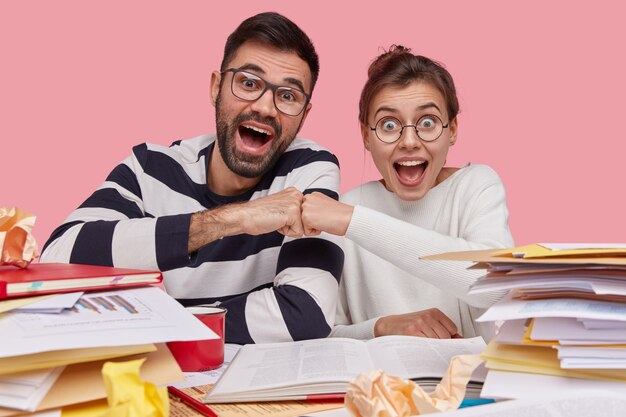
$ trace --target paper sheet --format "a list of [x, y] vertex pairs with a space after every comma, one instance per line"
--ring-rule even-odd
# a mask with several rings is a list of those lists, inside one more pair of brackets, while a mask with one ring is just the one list
[[566, 369], [609, 369], [613, 370], [620, 369], [626, 369], [626, 359], [600, 358], [565, 358], [560, 361], [561, 368]]
[[570, 357], [585, 358], [585, 357], [592, 358], [611, 358], [626, 359], [626, 348], [621, 346], [609, 347], [599, 347], [577, 346], [555, 346], [554, 348], [557, 350], [559, 359]]
[[597, 256], [622, 256], [626, 255], [626, 244], [595, 243], [566, 244], [558, 243], [552, 244], [546, 243], [523, 246], [499, 251], [498, 254], [511, 254], [516, 257], [525, 259], [534, 258], [559, 258], [572, 257], [583, 258]]
[[626, 243], [539, 243], [539, 245], [543, 246], [553, 251], [577, 250], [592, 249], [596, 250], [599, 249], [621, 249], [626, 250]]
[[50, 298], [54, 297], [54, 295], [43, 295], [39, 296], [20, 298], [12, 299], [0, 301], [0, 313], [11, 311], [18, 308]]
[[0, 375], [0, 407], [4, 407], [13, 408], [26, 411], [34, 411], [53, 385], [65, 367], [57, 367], [43, 370], [23, 372]]
[[583, 319], [577, 319], [582, 323], [586, 329], [592, 330], [597, 329], [626, 329], [626, 321], [603, 320]]
[[609, 302], [574, 299], [532, 300], [517, 300], [513, 299], [510, 293], [488, 309], [482, 316], [477, 319], [478, 322], [489, 321], [523, 319], [537, 317], [566, 317], [596, 319], [615, 320], [626, 320], [626, 304], [621, 304]]
[[550, 399], [562, 393], [583, 389], [597, 389], [606, 392], [613, 392], [626, 398], [626, 383], [620, 382], [591, 380], [571, 378], [547, 375], [513, 372], [494, 371], [490, 370], [487, 375], [481, 394], [482, 397], [490, 398], [505, 399], [527, 398], [532, 399]]
[[624, 282], [608, 283], [603, 282], [599, 282], [591, 283], [591, 286], [596, 294], [605, 295], [626, 295], [626, 279]]
[[79, 302], [77, 308], [58, 314], [7, 313], [0, 318], [0, 334], [9, 334], [13, 336], [0, 344], [0, 358], [54, 350], [128, 345], [219, 338], [216, 334], [191, 314], [179, 303], [161, 290], [151, 287], [85, 294]]
[[179, 389], [200, 386], [215, 383], [226, 369], [234, 357], [241, 347], [241, 345], [232, 344], [226, 343], [224, 349], [224, 362], [221, 367], [213, 370], [201, 372], [184, 372], [185, 380], [171, 385]]
[[82, 292], [71, 292], [73, 293], [55, 294], [33, 303], [19, 307], [14, 310], [16, 312], [45, 313], [57, 314], [63, 311], [63, 310], [72, 308], [84, 293]]
[[4, 374], [50, 368], [60, 366], [108, 359], [156, 351], [155, 344], [145, 344], [143, 345], [137, 345], [114, 347], [104, 347], [62, 350], [10, 357], [4, 358], [0, 358], [0, 376]]
[[570, 340], [608, 341], [626, 343], [626, 332], [622, 329], [604, 329], [590, 330], [586, 329], [582, 323], [575, 318], [553, 317], [534, 318], [531, 334], [531, 339], [541, 341], [560, 340], [558, 341]]
[[522, 342], [526, 329], [526, 319], [521, 319], [519, 320], [509, 320], [504, 323], [503, 324], [494, 338], [495, 341], [502, 344], [513, 344], [518, 345], [522, 344]]

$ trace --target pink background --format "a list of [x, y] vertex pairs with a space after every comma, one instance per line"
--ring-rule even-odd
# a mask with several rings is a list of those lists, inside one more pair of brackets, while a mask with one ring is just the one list
[[362, 146], [357, 121], [357, 102], [370, 60], [389, 44], [400, 43], [446, 64], [455, 79], [460, 96], [459, 139], [451, 151], [448, 163], [457, 167], [468, 162], [489, 164], [499, 172], [507, 188], [511, 228], [517, 244], [546, 241], [624, 241], [624, 154], [626, 138], [623, 129], [626, 78], [624, 8], [616, 1], [573, 2], [429, 1], [333, 2], [331, 7], [296, 1], [246, 2], [187, 1], [183, 2], [117, 1], [98, 2], [74, 1], [0, 2], [1, 63], [0, 68], [0, 206], [18, 206], [39, 216], [34, 234], [42, 246], [52, 230], [102, 182], [112, 168], [129, 154], [133, 145], [146, 141], [162, 144], [214, 131], [214, 110], [209, 101], [210, 72], [219, 66], [226, 37], [242, 19], [261, 11], [276, 10], [291, 18], [311, 36], [319, 52], [322, 68], [311, 112], [301, 134], [328, 146], [342, 161], [342, 191], [378, 176]]

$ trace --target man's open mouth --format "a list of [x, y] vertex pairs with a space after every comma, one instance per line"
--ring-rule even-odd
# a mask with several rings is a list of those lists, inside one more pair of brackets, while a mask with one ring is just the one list
[[238, 128], [238, 132], [243, 144], [248, 148], [253, 149], [258, 149], [262, 148], [269, 142], [274, 138], [274, 134], [269, 130], [243, 123]]
[[396, 161], [393, 165], [398, 177], [402, 183], [409, 184], [415, 183], [419, 181], [423, 175], [428, 165], [428, 161], [418, 160], [406, 160], [402, 161]]

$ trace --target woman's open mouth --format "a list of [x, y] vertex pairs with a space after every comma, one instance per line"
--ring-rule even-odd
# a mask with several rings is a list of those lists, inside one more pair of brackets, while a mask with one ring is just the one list
[[419, 184], [422, 180], [429, 162], [422, 160], [402, 160], [394, 163], [393, 166], [396, 172], [398, 180], [404, 185], [409, 186], [414, 186]]

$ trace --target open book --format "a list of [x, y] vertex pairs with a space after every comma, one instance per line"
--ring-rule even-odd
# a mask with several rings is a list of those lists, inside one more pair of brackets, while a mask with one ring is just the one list
[[[270, 401], [324, 398], [325, 395], [345, 393], [349, 382], [359, 374], [381, 368], [389, 374], [417, 381], [424, 390], [432, 390], [444, 375], [453, 356], [463, 354], [479, 354], [486, 347], [483, 339], [479, 337], [468, 339], [433, 339], [405, 336], [385, 336], [366, 341], [342, 338], [315, 339], [296, 342], [265, 344], [252, 344], [243, 346], [213, 388], [203, 399], [207, 403]], [[477, 379], [484, 382], [484, 374]]]

